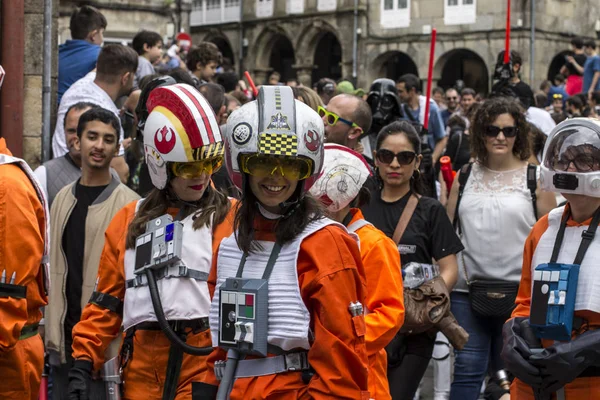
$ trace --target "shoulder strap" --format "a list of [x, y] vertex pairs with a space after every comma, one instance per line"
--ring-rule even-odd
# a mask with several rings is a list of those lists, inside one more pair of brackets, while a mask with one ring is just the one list
[[527, 186], [530, 192], [535, 217], [536, 221], [538, 220], [537, 199], [536, 193], [537, 185], [537, 166], [533, 164], [528, 164], [527, 171]]
[[414, 212], [417, 206], [420, 198], [413, 194], [409, 198], [407, 204], [404, 209], [400, 218], [397, 225], [392, 238], [397, 245], [400, 241]]
[[458, 218], [459, 211], [459, 207], [464, 190], [464, 188], [467, 182], [471, 172], [473, 163], [472, 162], [465, 165], [461, 168], [458, 180], [459, 185], [458, 194], [453, 221], [453, 225], [455, 229], [460, 229], [459, 224], [459, 216]]
[[597, 229], [600, 222], [600, 207], [596, 211], [594, 216], [588, 229], [582, 232], [582, 240], [575, 259], [574, 264], [581, 265], [586, 252], [589, 246], [593, 240]]
[[350, 232], [355, 232], [359, 229], [367, 225], [371, 225], [371, 223], [363, 219], [360, 219], [351, 224], [347, 226], [347, 230]]

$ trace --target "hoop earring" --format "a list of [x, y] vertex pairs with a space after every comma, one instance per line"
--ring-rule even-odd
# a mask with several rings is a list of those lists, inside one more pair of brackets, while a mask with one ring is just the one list
[[421, 171], [417, 168], [416, 168], [413, 174], [413, 178], [415, 173], [416, 173], [417, 177], [420, 177], [421, 173]]

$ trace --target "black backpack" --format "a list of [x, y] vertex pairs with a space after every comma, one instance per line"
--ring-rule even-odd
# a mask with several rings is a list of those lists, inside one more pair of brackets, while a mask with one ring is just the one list
[[[455, 229], [460, 229], [458, 217], [458, 212], [461, 199], [463, 194], [464, 188], [467, 182], [472, 169], [472, 162], [465, 165], [461, 168], [459, 177], [458, 178], [459, 188], [456, 206], [453, 221], [453, 225]], [[536, 191], [537, 187], [537, 166], [533, 164], [528, 164], [527, 171], [527, 186], [530, 192], [536, 222], [538, 218], [537, 201]]]

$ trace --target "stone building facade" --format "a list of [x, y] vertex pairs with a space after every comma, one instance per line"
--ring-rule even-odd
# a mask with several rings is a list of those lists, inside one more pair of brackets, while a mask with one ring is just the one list
[[185, 31], [189, 32], [189, 13], [191, 9], [191, 0], [130, 0], [117, 2], [113, 0], [60, 0], [60, 15], [58, 23], [58, 39], [60, 44], [70, 38], [69, 23], [71, 14], [74, 8], [84, 4], [93, 6], [99, 9], [107, 19], [107, 28], [104, 35], [106, 43], [130, 43], [135, 34], [144, 29], [156, 31], [164, 37], [170, 37], [174, 35], [178, 23]]
[[[424, 81], [427, 76], [431, 28], [437, 29], [433, 76], [435, 84], [449, 88], [458, 79], [486, 94], [491, 86], [491, 77], [498, 53], [505, 47], [506, 0], [358, 0], [357, 82], [359, 87], [368, 87], [372, 80], [384, 76], [394, 79], [407, 72], [415, 73]], [[335, 79], [352, 77], [354, 32], [353, 28], [355, 7], [354, 0], [193, 0], [190, 23], [194, 42], [207, 40], [219, 45], [225, 57], [230, 57], [239, 70], [250, 70], [258, 84], [263, 83], [271, 71], [278, 70], [285, 79], [295, 77], [307, 86], [326, 75]], [[535, 1], [535, 51], [533, 87], [537, 88], [542, 81], [558, 72], [573, 36], [595, 37], [600, 34], [600, 8], [597, 0], [512, 0], [511, 21], [511, 48], [519, 51], [523, 57], [522, 79], [529, 81], [530, 74], [531, 1]]]

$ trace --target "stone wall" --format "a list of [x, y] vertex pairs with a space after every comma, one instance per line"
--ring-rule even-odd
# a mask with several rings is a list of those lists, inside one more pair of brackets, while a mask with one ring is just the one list
[[[43, 39], [44, 25], [43, 20], [44, 0], [25, 0], [24, 28], [25, 32], [24, 67], [24, 79], [23, 156], [32, 168], [36, 168], [41, 162], [42, 146], [42, 113], [43, 51]], [[56, 99], [58, 65], [57, 34], [58, 1], [53, 1], [52, 45], [52, 109], [57, 110]], [[56, 111], [52, 112], [51, 128], [51, 134], [54, 129]]]
[[[381, 25], [381, 4], [379, 0], [359, 0], [359, 25], [361, 32], [358, 49], [358, 85], [364, 87], [381, 75], [382, 67], [388, 56], [401, 52], [408, 55], [416, 65], [421, 79], [427, 76], [430, 36], [426, 26], [435, 27], [438, 32], [435, 59], [434, 79], [438, 81], [453, 49], [469, 49], [487, 69], [488, 76], [492, 75], [497, 55], [504, 47], [504, 33], [506, 21], [506, 0], [477, 0], [476, 23], [460, 25], [445, 25], [444, 20], [444, 0], [411, 0], [410, 25], [406, 28], [384, 29]], [[269, 63], [273, 39], [281, 34], [289, 39], [293, 46], [296, 58], [296, 70], [299, 80], [310, 85], [311, 72], [317, 57], [328, 55], [314, 55], [319, 36], [326, 32], [332, 32], [337, 37], [342, 49], [342, 77], [351, 76], [352, 66], [353, 20], [353, 0], [338, 0], [338, 8], [332, 12], [317, 12], [317, 0], [305, 0], [304, 15], [286, 15], [285, 1], [275, 1], [273, 16], [269, 18], [256, 19], [256, 0], [242, 1], [244, 34], [248, 44], [244, 62], [245, 68], [253, 72], [257, 82], [262, 81], [271, 70]], [[597, 0], [536, 0], [535, 80], [532, 84], [534, 91], [547, 76], [550, 64], [555, 56], [569, 49], [569, 41], [574, 35], [595, 36], [595, 22], [600, 19], [600, 8]], [[530, 0], [513, 0], [511, 12], [511, 48], [519, 51], [523, 57], [522, 78], [529, 81], [530, 49]], [[239, 23], [204, 27], [192, 27], [194, 42], [218, 37], [224, 38], [230, 45], [235, 55], [239, 54]]]
[[[163, 36], [172, 35], [174, 27], [173, 22], [174, 10], [169, 1], [161, 0], [129, 0], [120, 4], [110, 0], [98, 0], [85, 2], [100, 10], [107, 19], [107, 27], [104, 37], [110, 40], [119, 39], [125, 41], [129, 41], [141, 30], [145, 29], [157, 32]], [[60, 6], [59, 39], [61, 43], [70, 38], [69, 26], [70, 14], [76, 6], [76, 2], [72, 0], [62, 0]], [[189, 14], [191, 7], [191, 0], [182, 0], [182, 25], [185, 31], [189, 33]]]

